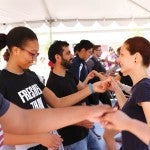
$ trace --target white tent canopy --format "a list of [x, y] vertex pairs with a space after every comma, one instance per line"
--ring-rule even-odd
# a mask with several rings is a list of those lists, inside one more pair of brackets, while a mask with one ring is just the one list
[[7, 33], [12, 27], [20, 25], [24, 25], [36, 30], [36, 33], [43, 33], [40, 34], [43, 44], [48, 37], [52, 41], [56, 39], [61, 39], [66, 40], [71, 43], [77, 42], [84, 38], [91, 40], [96, 43], [100, 41], [103, 43], [107, 43], [112, 44], [113, 42], [117, 42], [118, 38], [121, 42], [125, 39], [131, 35], [136, 33], [131, 34], [132, 28], [134, 28], [134, 32], [138, 33], [141, 32], [147, 37], [150, 37], [150, 0], [0, 0], [0, 31], [4, 31]]
[[116, 21], [120, 22], [124, 21], [125, 22], [133, 20], [138, 22], [136, 23], [145, 23], [150, 22], [150, 0], [0, 0], [0, 24], [4, 26], [10, 24], [35, 23], [47, 22], [51, 23], [58, 22], [69, 22], [80, 21], [87, 22], [91, 21], [108, 22]]
[[129, 37], [139, 34], [144, 36], [150, 39], [150, 0], [0, 0], [0, 32], [4, 32], [7, 33], [12, 27], [20, 25], [31, 27], [39, 35], [40, 50], [46, 49], [45, 46], [49, 45], [51, 41], [56, 40], [64, 40], [68, 41], [72, 45], [78, 42], [82, 39], [86, 39], [90, 40], [95, 43], [106, 45], [110, 45], [117, 48], [120, 44]]

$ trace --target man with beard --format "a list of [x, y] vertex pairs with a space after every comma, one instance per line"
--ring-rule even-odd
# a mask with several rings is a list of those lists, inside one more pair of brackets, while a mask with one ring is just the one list
[[[58, 97], [61, 97], [69, 95], [77, 92], [77, 91], [82, 89], [87, 86], [88, 81], [92, 78], [94, 77], [94, 71], [88, 74], [87, 78], [82, 83], [80, 80], [76, 79], [72, 73], [68, 72], [68, 69], [72, 66], [72, 62], [73, 56], [70, 51], [69, 46], [69, 44], [65, 41], [55, 41], [50, 47], [48, 53], [49, 60], [53, 63], [53, 68], [51, 72], [50, 73], [46, 86], [52, 90]], [[74, 125], [68, 126], [59, 130], [58, 131], [58, 132], [61, 136], [63, 139], [64, 150], [79, 150], [81, 149], [84, 150], [88, 150], [92, 149], [96, 150], [100, 150], [100, 144], [95, 134], [90, 130], [89, 130], [93, 125], [93, 123], [86, 120]], [[80, 102], [75, 104], [76, 105], [81, 105], [84, 103], [84, 99]], [[72, 101], [71, 98], [70, 101]]]

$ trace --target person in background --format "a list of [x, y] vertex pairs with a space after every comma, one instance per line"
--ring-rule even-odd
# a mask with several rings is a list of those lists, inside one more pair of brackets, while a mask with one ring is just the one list
[[[88, 60], [92, 53], [94, 44], [91, 41], [87, 40], [82, 40], [74, 46], [74, 50], [75, 56], [73, 59], [73, 63], [71, 68], [69, 70], [73, 75], [74, 73], [75, 78], [83, 82], [86, 78], [89, 72], [88, 67], [86, 61]], [[99, 104], [98, 94], [97, 96], [97, 94], [93, 94], [84, 99], [85, 103], [83, 104], [88, 105]], [[99, 139], [102, 137], [96, 133], [95, 132], [93, 129], [94, 129], [94, 125], [92, 129], [92, 130]]]
[[88, 75], [88, 71], [87, 66], [85, 62], [90, 56], [92, 53], [92, 49], [94, 45], [88, 40], [81, 40], [80, 43], [76, 43], [78, 44], [74, 47], [76, 54], [76, 55], [73, 59], [73, 63], [71, 68], [68, 70], [71, 71], [73, 73], [76, 78], [77, 79], [83, 82], [87, 76]]
[[73, 48], [74, 54], [74, 56], [75, 58], [78, 52], [79, 47], [79, 43], [75, 44], [74, 44]]
[[111, 72], [108, 70], [112, 70], [112, 68], [116, 65], [116, 61], [117, 55], [115, 51], [112, 47], [109, 47], [109, 52], [107, 56], [106, 56], [104, 61], [106, 70], [109, 72]]
[[[105, 75], [106, 71], [106, 70], [101, 61], [99, 60], [102, 53], [101, 45], [94, 45], [92, 51], [92, 55], [90, 57], [86, 62], [87, 66], [89, 72], [93, 70], [96, 70], [97, 72], [104, 73]], [[110, 91], [107, 91], [103, 93], [97, 93], [93, 94], [89, 97], [91, 104], [99, 104], [99, 100], [100, 101], [104, 104], [109, 104], [111, 107], [111, 103], [110, 99], [112, 99], [112, 97], [110, 93], [108, 92]], [[93, 83], [100, 80], [98, 76], [97, 78], [96, 76], [88, 82]]]
[[88, 69], [89, 71], [96, 70], [100, 72], [104, 72], [105, 74], [106, 70], [104, 66], [103, 65], [101, 61], [100, 63], [100, 58], [102, 54], [102, 52], [101, 45], [94, 45], [92, 50], [92, 54], [89, 59], [88, 58], [86, 62], [88, 66]]

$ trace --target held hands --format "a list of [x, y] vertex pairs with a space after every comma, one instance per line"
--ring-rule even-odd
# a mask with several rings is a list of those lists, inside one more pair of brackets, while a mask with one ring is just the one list
[[111, 80], [109, 78], [103, 81], [95, 82], [93, 85], [94, 91], [97, 92], [102, 93], [106, 91], [106, 90], [110, 88], [111, 82]]
[[[114, 77], [106, 77], [108, 78], [104, 78], [106, 79], [99, 82], [99, 87], [97, 83], [96, 85], [96, 89], [94, 89], [96, 93], [97, 92], [105, 92], [106, 90], [110, 90], [115, 92], [119, 90], [121, 90], [118, 84], [113, 78]], [[94, 82], [93, 86], [95, 84]], [[96, 91], [97, 90], [99, 91]]]
[[125, 129], [129, 126], [128, 122], [130, 122], [130, 117], [129, 117], [124, 113], [122, 111], [118, 110], [119, 111], [116, 111], [112, 113], [107, 113], [102, 117], [100, 118], [100, 122], [104, 128], [116, 130], [120, 131], [125, 130], [127, 130]]
[[85, 106], [83, 107], [88, 107], [88, 109], [87, 114], [88, 112], [87, 120], [91, 121], [92, 122], [100, 122], [102, 117], [106, 114], [109, 113], [115, 112], [117, 109], [118, 108], [113, 108], [108, 105], [97, 105], [95, 106]]
[[110, 77], [111, 82], [110, 85], [112, 85], [108, 88], [112, 91], [114, 91], [114, 92], [119, 90], [120, 88], [117, 81], [114, 81], [116, 80], [112, 77]]

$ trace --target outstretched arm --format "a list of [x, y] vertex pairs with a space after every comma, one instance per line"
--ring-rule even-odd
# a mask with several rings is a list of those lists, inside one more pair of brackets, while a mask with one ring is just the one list
[[34, 134], [30, 135], [21, 135], [6, 133], [4, 133], [4, 144], [7, 145], [16, 145], [31, 144], [36, 143], [41, 144], [46, 147], [48, 147], [54, 149], [54, 148], [56, 149], [61, 145], [63, 140], [61, 139], [59, 135], [55, 135], [50, 133]]
[[105, 113], [114, 111], [111, 107], [107, 106], [78, 106], [63, 108], [57, 108], [37, 109], [27, 110], [19, 108], [19, 107], [11, 103], [9, 108], [5, 114], [4, 115], [0, 117], [0, 123], [1, 123], [4, 130], [4, 132], [8, 133], [17, 134], [31, 134], [49, 132], [50, 130], [54, 130], [66, 126], [85, 120], [94, 121], [92, 122], [97, 122], [99, 121], [99, 117], [103, 115]]
[[[46, 87], [44, 88], [43, 93], [44, 96], [48, 104], [53, 107], [66, 107], [71, 106], [79, 102], [91, 94], [92, 94], [91, 88], [88, 86], [83, 89], [73, 94], [60, 98], [57, 97], [51, 90]], [[94, 93], [95, 92], [100, 92], [102, 93], [106, 91], [107, 86], [107, 82], [105, 81], [98, 81], [100, 82], [96, 82], [92, 85]]]
[[120, 107], [121, 109], [123, 107], [127, 100], [127, 99], [124, 94], [122, 90], [119, 86], [117, 82], [112, 78], [111, 79], [111, 85], [116, 95], [117, 100]]

